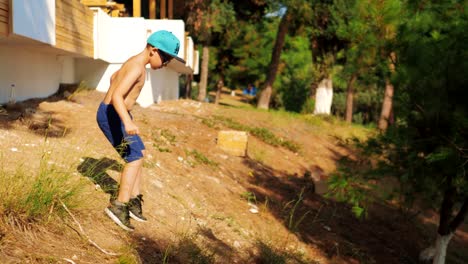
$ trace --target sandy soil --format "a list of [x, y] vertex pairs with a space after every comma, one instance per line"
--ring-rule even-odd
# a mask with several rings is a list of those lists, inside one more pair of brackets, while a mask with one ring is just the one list
[[[28, 225], [11, 223], [6, 218], [0, 228], [0, 263], [108, 263], [125, 263], [126, 258], [141, 263], [397, 263], [416, 263], [418, 252], [428, 245], [435, 233], [436, 216], [424, 215], [424, 219], [406, 219], [396, 209], [385, 206], [375, 206], [365, 221], [354, 218], [348, 206], [326, 198], [321, 195], [326, 189], [324, 181], [336, 168], [336, 161], [343, 156], [352, 155], [351, 151], [337, 143], [338, 139], [360, 132], [337, 124], [307, 124], [273, 116], [264, 111], [248, 110], [231, 103], [240, 97], [225, 98], [224, 104], [218, 105], [182, 100], [166, 102], [146, 108], [136, 107], [132, 112], [141, 131], [148, 153], [145, 163], [143, 191], [144, 199], [144, 212], [149, 219], [147, 223], [132, 222], [137, 229], [132, 233], [124, 232], [102, 213], [119, 179], [119, 169], [124, 163], [102, 135], [95, 122], [95, 112], [103, 94], [91, 90], [74, 96], [72, 101], [57, 97], [40, 100], [32, 100], [8, 109], [8, 114], [0, 115], [0, 129], [2, 164], [8, 171], [21, 167], [34, 174], [44, 153], [48, 153], [48, 162], [63, 168], [79, 180], [85, 181], [83, 205], [72, 211], [76, 221], [69, 217], [47, 225]], [[216, 116], [229, 117], [244, 125], [267, 128], [276, 135], [299, 143], [302, 147], [300, 153], [294, 153], [286, 149], [268, 145], [253, 136], [249, 136], [247, 157], [230, 156], [216, 146], [217, 133], [225, 127], [215, 121]], [[465, 227], [454, 237], [449, 254], [454, 263], [463, 263], [462, 248], [468, 246], [468, 234]], [[88, 238], [107, 251], [121, 254], [117, 257], [106, 254], [90, 243]], [[208, 126], [206, 120], [211, 120], [216, 125]], [[198, 160], [197, 155], [205, 158], [205, 162]], [[281, 262], [281, 256], [289, 261]]]

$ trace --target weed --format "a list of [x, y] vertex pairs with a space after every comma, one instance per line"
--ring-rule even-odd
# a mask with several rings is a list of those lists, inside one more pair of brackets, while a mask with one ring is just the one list
[[202, 118], [201, 120], [202, 124], [203, 124], [211, 128], [218, 128], [217, 124], [215, 120], [206, 118]]
[[171, 250], [172, 252], [172, 245], [170, 245], [164, 250], [163, 258], [162, 259], [162, 263], [164, 264], [166, 264], [171, 263], [169, 261]]
[[131, 253], [127, 253], [120, 256], [119, 257], [117, 261], [118, 264], [135, 264], [139, 263], [139, 262], [136, 257], [132, 254]]
[[174, 194], [170, 193], [168, 195], [178, 202], [185, 208], [189, 208], [189, 207], [186, 201], [182, 198]]
[[37, 175], [29, 175], [19, 166], [14, 172], [6, 171], [0, 167], [0, 214], [12, 217], [21, 222], [25, 223], [43, 221], [47, 222], [52, 216], [62, 216], [66, 215], [66, 211], [60, 204], [61, 201], [71, 208], [76, 207], [79, 193], [82, 188], [83, 183], [78, 181], [73, 181], [69, 172], [59, 170], [56, 166], [48, 164], [49, 159], [45, 154], [41, 160]]
[[162, 129], [161, 132], [161, 136], [167, 140], [169, 144], [174, 145], [176, 141], [176, 137], [170, 130], [166, 129]]
[[209, 159], [202, 153], [196, 150], [194, 150], [190, 151], [186, 150], [186, 155], [189, 157], [193, 157], [197, 163], [215, 167], [219, 166], [218, 165], [218, 163]]
[[245, 192], [241, 194], [241, 198], [242, 198], [246, 200], [251, 203], [256, 204], [257, 201], [256, 198], [255, 194], [251, 192], [245, 191], [247, 192]]
[[291, 210], [289, 211], [288, 216], [288, 229], [294, 232], [295, 232], [299, 229], [298, 228], [301, 223], [305, 218], [310, 211], [308, 211], [301, 216], [297, 221], [295, 218], [295, 214], [298, 207], [301, 203], [303, 199], [304, 188], [302, 188], [297, 200], [295, 202], [294, 200], [288, 203], [287, 206], [291, 203], [293, 202], [294, 204]]
[[160, 133], [153, 133], [152, 136], [153, 142], [154, 140], [153, 146], [158, 149], [159, 152], [166, 152], [170, 153], [171, 151], [169, 147], [174, 145], [176, 142], [176, 137], [170, 130], [166, 129], [163, 129], [158, 132]]

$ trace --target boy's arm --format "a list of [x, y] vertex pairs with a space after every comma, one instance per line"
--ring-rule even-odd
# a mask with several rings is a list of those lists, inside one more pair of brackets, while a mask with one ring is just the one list
[[131, 88], [133, 87], [139, 76], [139, 69], [130, 67], [126, 72], [123, 72], [122, 78], [118, 82], [112, 95], [112, 103], [115, 109], [119, 115], [124, 125], [126, 133], [130, 135], [139, 134], [139, 130], [132, 120], [129, 114], [126, 106], [124, 100], [124, 96], [129, 93]]

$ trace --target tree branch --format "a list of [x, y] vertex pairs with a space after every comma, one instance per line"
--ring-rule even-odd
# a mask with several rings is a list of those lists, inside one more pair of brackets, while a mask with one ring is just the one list
[[450, 224], [449, 228], [451, 232], [455, 232], [455, 231], [463, 222], [468, 212], [468, 198], [466, 198], [463, 204], [458, 213], [451, 223]]
[[107, 255], [113, 256], [117, 256], [121, 255], [121, 254], [108, 251], [102, 248], [95, 242], [88, 237], [81, 225], [76, 219], [65, 204], [60, 200], [60, 202], [64, 208], [78, 226], [81, 232], [88, 240], [88, 242], [97, 248], [102, 252]]

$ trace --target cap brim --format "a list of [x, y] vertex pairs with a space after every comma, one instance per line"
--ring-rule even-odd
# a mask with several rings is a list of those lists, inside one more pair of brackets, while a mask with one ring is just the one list
[[186, 61], [178, 57], [173, 57], [173, 59], [168, 63], [167, 67], [168, 67], [177, 72], [185, 74], [189, 74], [193, 73], [193, 69], [192, 69], [188, 66], [186, 66]]

